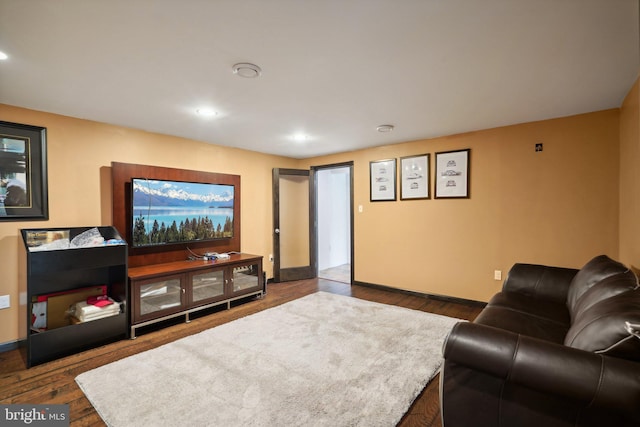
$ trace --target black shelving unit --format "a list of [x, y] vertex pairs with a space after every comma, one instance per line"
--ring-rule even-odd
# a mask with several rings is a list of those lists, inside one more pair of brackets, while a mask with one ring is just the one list
[[[26, 255], [27, 317], [27, 366], [29, 367], [101, 345], [128, 337], [127, 305], [128, 300], [127, 271], [127, 243], [100, 246], [39, 251], [31, 249], [29, 241], [36, 233], [52, 233], [69, 231], [70, 239], [94, 227], [72, 227], [74, 228], [21, 229]], [[120, 304], [120, 314], [90, 321], [53, 328], [32, 328], [32, 308], [39, 298], [62, 293], [72, 293], [81, 289], [105, 285], [107, 295]], [[113, 227], [96, 227], [105, 240], [115, 239], [123, 240], [118, 231]]]

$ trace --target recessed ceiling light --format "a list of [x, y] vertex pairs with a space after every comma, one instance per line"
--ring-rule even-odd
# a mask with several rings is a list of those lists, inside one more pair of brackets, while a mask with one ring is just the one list
[[382, 133], [386, 133], [390, 132], [394, 130], [394, 126], [392, 125], [387, 124], [385, 125], [379, 125], [376, 129], [377, 131]]
[[0, 60], [4, 60], [8, 59], [8, 55], [5, 53], [0, 51]]
[[238, 63], [233, 66], [233, 73], [241, 77], [248, 78], [255, 78], [260, 76], [262, 71], [260, 67], [254, 64], [248, 63]]
[[206, 117], [212, 117], [217, 115], [217, 112], [212, 109], [208, 108], [198, 108], [200, 109], [196, 109], [196, 113], [201, 116]]
[[293, 135], [293, 140], [298, 142], [302, 142], [308, 139], [308, 136], [304, 134], [297, 134]]

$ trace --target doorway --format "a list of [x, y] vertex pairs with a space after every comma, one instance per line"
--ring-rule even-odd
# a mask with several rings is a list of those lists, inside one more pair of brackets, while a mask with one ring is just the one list
[[317, 259], [318, 277], [351, 284], [353, 283], [353, 200], [353, 181], [352, 176], [353, 162], [347, 163], [314, 167], [316, 191], [316, 213]]

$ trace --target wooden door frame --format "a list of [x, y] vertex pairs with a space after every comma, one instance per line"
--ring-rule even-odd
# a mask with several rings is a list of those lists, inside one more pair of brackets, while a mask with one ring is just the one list
[[[273, 216], [273, 222], [272, 233], [274, 252], [274, 264], [273, 268], [274, 278], [274, 282], [288, 281], [305, 279], [310, 277], [317, 277], [317, 245], [315, 232], [316, 226], [315, 174], [313, 169], [306, 170], [298, 169], [274, 168], [272, 172]], [[284, 275], [280, 265], [280, 239], [276, 229], [279, 229], [280, 223], [280, 215], [279, 210], [280, 202], [279, 185], [280, 175], [309, 176], [309, 266], [297, 267], [286, 269]]]

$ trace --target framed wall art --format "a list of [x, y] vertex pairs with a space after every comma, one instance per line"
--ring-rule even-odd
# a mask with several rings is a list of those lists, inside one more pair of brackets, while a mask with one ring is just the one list
[[423, 154], [421, 155], [409, 156], [400, 158], [401, 188], [401, 192], [400, 196], [401, 200], [422, 199], [430, 199], [429, 191], [430, 185], [430, 154]]
[[46, 148], [46, 128], [42, 127], [0, 121], [0, 221], [48, 220], [47, 157]]
[[385, 160], [370, 161], [370, 201], [396, 201], [396, 159], [389, 159]]
[[470, 149], [442, 152], [435, 153], [435, 198], [470, 198], [470, 177], [469, 173], [470, 167]]

